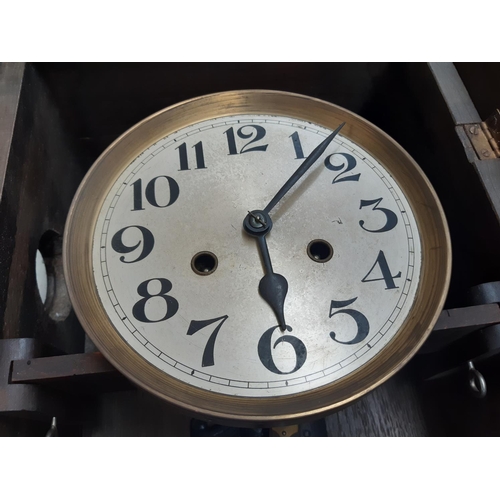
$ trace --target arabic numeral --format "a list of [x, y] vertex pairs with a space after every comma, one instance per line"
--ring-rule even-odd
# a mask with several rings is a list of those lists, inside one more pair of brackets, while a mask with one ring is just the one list
[[[172, 290], [172, 284], [168, 279], [162, 278], [154, 278], [145, 281], [140, 284], [137, 289], [137, 292], [142, 298], [133, 306], [132, 311], [133, 316], [139, 321], [146, 323], [155, 323], [164, 321], [175, 315], [179, 307], [178, 301], [173, 297], [166, 294]], [[163, 316], [158, 319], [151, 319], [146, 313], [146, 307], [148, 303], [152, 304], [155, 298], [161, 299], [164, 303], [165, 312]], [[160, 290], [156, 293], [152, 293], [150, 290], [150, 283], [154, 282], [158, 282], [160, 285]], [[158, 310], [160, 306], [159, 301], [155, 301], [153, 308]]]
[[[361, 281], [366, 283], [367, 282], [384, 281], [386, 285], [386, 290], [398, 288], [395, 283], [394, 279], [402, 277], [400, 272], [393, 276], [389, 268], [384, 252], [380, 251], [377, 258], [375, 262], [365, 277]], [[378, 265], [382, 274], [382, 277], [376, 278], [367, 279], [377, 265]]]
[[214, 359], [214, 354], [215, 342], [218, 334], [222, 326], [229, 316], [226, 315], [224, 316], [207, 320], [192, 320], [187, 331], [187, 335], [192, 335], [196, 333], [206, 327], [219, 321], [220, 321], [211, 334], [207, 341], [202, 357], [202, 367], [212, 366], [215, 364]]
[[298, 133], [297, 131], [295, 132], [289, 136], [292, 140], [293, 145], [295, 151], [296, 159], [303, 159], [305, 158], [300, 140], [300, 138]]
[[[307, 358], [307, 351], [306, 347], [302, 341], [296, 337], [288, 334], [279, 336], [276, 341], [272, 345], [272, 337], [274, 332], [278, 327], [278, 325], [267, 330], [261, 337], [258, 344], [258, 355], [263, 365], [270, 371], [280, 375], [293, 373], [299, 370], [303, 365]], [[294, 349], [295, 357], [295, 367], [291, 370], [286, 372], [281, 370], [277, 367], [273, 358], [273, 351], [278, 345], [283, 343], [288, 343]], [[292, 331], [291, 327], [287, 326], [288, 333]]]
[[[150, 254], [153, 249], [155, 240], [151, 231], [144, 227], [134, 225], [125, 227], [117, 232], [113, 237], [111, 241], [111, 246], [116, 252], [125, 254], [130, 253], [137, 249], [142, 244], [142, 250], [139, 256], [134, 260], [127, 261], [124, 256], [121, 256], [119, 260], [124, 263], [134, 263], [144, 259]], [[128, 230], [133, 228], [138, 229], [141, 233], [142, 238], [134, 245], [129, 246], [124, 243], [123, 240], [124, 233]]]
[[[267, 151], [268, 144], [256, 146], [249, 148], [250, 145], [264, 138], [266, 134], [265, 128], [259, 125], [244, 125], [237, 130], [238, 137], [242, 139], [251, 139], [250, 141], [243, 145], [239, 151], [238, 150], [233, 126], [224, 132], [227, 138], [228, 143], [229, 155], [234, 155], [258, 151]], [[247, 130], [254, 129], [250, 132], [245, 132]]]
[[[186, 143], [183, 143], [176, 148], [179, 152], [180, 171], [190, 170], [189, 165], [187, 149]], [[201, 141], [192, 146], [195, 150], [195, 157], [196, 165], [195, 169], [202, 169], [206, 168], [205, 164], [202, 141]]]
[[329, 318], [341, 314], [346, 314], [353, 318], [357, 327], [356, 334], [350, 341], [342, 341], [337, 338], [338, 334], [333, 331], [330, 333], [330, 337], [336, 342], [347, 345], [357, 344], [363, 341], [368, 336], [370, 328], [368, 318], [360, 312], [353, 309], [343, 309], [334, 313], [335, 309], [340, 309], [349, 306], [357, 300], [357, 297], [352, 299], [341, 301], [332, 300], [330, 306], [330, 311]]
[[[345, 176], [345, 174], [351, 171], [356, 167], [357, 163], [356, 159], [351, 155], [347, 153], [341, 153], [337, 152], [327, 156], [324, 162], [325, 167], [333, 171], [337, 172], [341, 172], [333, 179], [332, 184], [340, 182], [349, 181], [359, 181], [361, 173], [350, 175]], [[333, 158], [337, 159], [340, 155], [341, 163], [339, 164], [333, 163]]]
[[[159, 208], [165, 208], [172, 205], [179, 198], [179, 186], [173, 178], [166, 176], [158, 176], [149, 181], [144, 192], [146, 200], [150, 205]], [[139, 179], [132, 184], [133, 190], [133, 207], [132, 211], [144, 210], [143, 203], [143, 198], [142, 179]], [[162, 197], [165, 198], [165, 192], [168, 192], [168, 201], [162, 205], [158, 200], [158, 186], [162, 184], [165, 186], [165, 181], [158, 182], [161, 178], [167, 180], [167, 189], [162, 188], [163, 193]]]
[[365, 231], [376, 233], [386, 232], [391, 230], [396, 226], [398, 222], [398, 218], [396, 214], [392, 211], [388, 209], [380, 207], [379, 206], [383, 199], [384, 198], [380, 198], [372, 200], [360, 200], [360, 210], [364, 207], [371, 206], [373, 205], [372, 211], [380, 211], [386, 216], [386, 221], [383, 227], [379, 229], [368, 229], [365, 225], [365, 221], [360, 219], [359, 224]]

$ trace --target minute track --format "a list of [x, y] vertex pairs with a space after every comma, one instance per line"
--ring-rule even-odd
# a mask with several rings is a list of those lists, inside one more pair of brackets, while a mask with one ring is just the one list
[[[337, 365], [333, 365], [325, 369], [315, 372], [313, 372], [307, 375], [308, 378], [312, 377], [316, 377], [319, 373], [320, 374], [324, 376], [328, 376], [329, 373], [333, 373], [330, 371]], [[300, 384], [308, 383], [308, 382], [307, 378], [302, 379], [302, 377], [296, 377], [298, 378], [294, 378], [286, 379], [285, 382], [292, 382], [293, 386], [297, 384], [298, 380], [301, 380]], [[348, 359], [352, 358], [352, 354], [346, 358], [340, 361], [339, 361], [338, 365], [342, 364], [345, 366], [344, 367], [349, 365], [345, 363], [347, 359]], [[143, 167], [147, 166], [148, 162], [153, 158], [149, 158], [149, 160], [145, 162], [142, 163], [144, 164], [140, 167], [142, 168], [137, 169], [136, 174], [140, 172]], [[376, 337], [378, 333], [385, 329], [383, 325], [374, 335], [373, 337]], [[256, 381], [251, 381], [252, 384], [257, 384], [262, 382]], [[264, 383], [274, 385], [272, 381], [267, 381]], [[192, 367], [191, 370], [195, 370], [196, 373], [197, 371], [196, 367]], [[225, 379], [228, 381], [228, 385], [230, 385], [231, 379]], [[234, 382], [245, 383], [244, 381], [236, 381]], [[359, 350], [361, 351], [363, 349], [362, 346]], [[161, 353], [165, 356], [168, 356], [164, 353]], [[153, 343], [152, 346], [156, 348]], [[326, 371], [327, 375], [324, 375]], [[214, 383], [218, 383], [216, 382], [211, 382]], [[122, 194], [124, 193], [122, 190]], [[391, 316], [392, 312], [391, 314], [388, 316]], [[133, 178], [129, 179], [132, 180]], [[354, 361], [353, 359], [351, 362]], [[280, 384], [278, 385], [281, 385], [281, 381]], [[254, 387], [251, 388], [254, 389]], [[162, 359], [164, 358], [159, 358]]]
[[[308, 384], [310, 379], [314, 379], [326, 377], [335, 371], [342, 370], [342, 365], [349, 366], [348, 361], [352, 363], [354, 361], [353, 357], [359, 360], [359, 355], [357, 354], [355, 355], [350, 355], [345, 358], [341, 359], [338, 364], [335, 364], [318, 371], [311, 372], [304, 377], [287, 378], [278, 382], [272, 380], [264, 381], [253, 380], [248, 382], [249, 384], [248, 388], [254, 390], [259, 391], [258, 387], [251, 387], [250, 384], [268, 384], [270, 387], [278, 385], [283, 386], [283, 382], [286, 388], [287, 386], [287, 382], [292, 386], [304, 384]], [[141, 171], [148, 166], [149, 162], [154, 158], [146, 155], [147, 161], [143, 161], [141, 165], [134, 167], [135, 175], [140, 175]], [[162, 361], [165, 361], [164, 357], [166, 357], [167, 355], [162, 351], [156, 347], [154, 343], [150, 343], [152, 347], [158, 349], [161, 353], [158, 357], [158, 359], [162, 359]], [[237, 381], [227, 378], [227, 386], [229, 387], [232, 381], [243, 385], [246, 381]], [[191, 370], [189, 374], [193, 369], [197, 374], [199, 370], [194, 366], [190, 367], [186, 365], [182, 365]], [[114, 206], [119, 203], [119, 199], [127, 192], [122, 190], [121, 196], [119, 196]], [[384, 330], [384, 324], [382, 327], [374, 333], [373, 337], [377, 336], [378, 332]], [[220, 382], [214, 381], [210, 383], [217, 384]], [[131, 177], [129, 182], [133, 181], [134, 177]], [[226, 122], [220, 126], [226, 126], [227, 124]], [[264, 119], [261, 123], [267, 123]], [[211, 377], [207, 372], [205, 375]], [[360, 347], [359, 352], [364, 348]], [[162, 353], [163, 357], [160, 357]], [[222, 380], [219, 376], [219, 380]], [[378, 340], [380, 341], [380, 337]], [[183, 372], [186, 370], [182, 370]]]

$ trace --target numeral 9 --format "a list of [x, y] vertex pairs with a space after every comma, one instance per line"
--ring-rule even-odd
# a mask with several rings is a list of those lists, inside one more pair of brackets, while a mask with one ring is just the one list
[[[111, 245], [114, 250], [119, 253], [130, 253], [137, 249], [142, 244], [142, 250], [140, 255], [134, 260], [126, 261], [124, 256], [120, 256], [120, 261], [124, 263], [133, 263], [142, 260], [148, 256], [153, 249], [155, 240], [153, 234], [147, 228], [140, 226], [128, 226], [116, 232], [111, 241]], [[124, 232], [132, 228], [137, 228], [142, 233], [142, 237], [137, 244], [130, 246], [124, 245], [123, 238]]]

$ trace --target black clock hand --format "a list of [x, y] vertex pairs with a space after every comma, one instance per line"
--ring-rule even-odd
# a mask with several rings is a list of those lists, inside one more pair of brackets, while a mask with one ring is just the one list
[[264, 266], [265, 274], [259, 283], [259, 292], [262, 297], [270, 306], [274, 312], [277, 318], [279, 326], [283, 332], [286, 328], [286, 324], [284, 316], [284, 305], [285, 299], [288, 289], [288, 283], [285, 277], [279, 274], [274, 273], [270, 257], [266, 239], [266, 235], [272, 229], [272, 222], [269, 216], [261, 211], [253, 211], [248, 214], [244, 221], [243, 225], [246, 232], [251, 236], [256, 238], [259, 250]]
[[288, 288], [288, 282], [284, 276], [274, 273], [271, 262], [266, 240], [266, 236], [270, 231], [272, 227], [272, 220], [268, 214], [281, 199], [319, 158], [324, 152], [328, 146], [345, 124], [345, 121], [321, 143], [312, 152], [282, 187], [263, 211], [257, 210], [248, 213], [244, 221], [243, 225], [246, 232], [257, 239], [260, 254], [264, 264], [265, 275], [261, 280], [259, 284], [259, 292], [261, 296], [270, 306], [273, 310], [277, 318], [280, 329], [285, 332], [286, 326], [284, 315], [284, 304]]
[[271, 262], [268, 249], [265, 235], [256, 237], [260, 253], [264, 262], [265, 274], [259, 283], [259, 292], [262, 297], [272, 308], [277, 318], [279, 326], [282, 331], [286, 330], [286, 325], [284, 315], [284, 305], [285, 299], [288, 289], [288, 283], [285, 277], [279, 274], [274, 273]]
[[281, 199], [322, 155], [328, 146], [345, 124], [345, 121], [321, 143], [316, 147], [304, 161], [287, 181], [264, 209], [264, 213], [268, 214]]

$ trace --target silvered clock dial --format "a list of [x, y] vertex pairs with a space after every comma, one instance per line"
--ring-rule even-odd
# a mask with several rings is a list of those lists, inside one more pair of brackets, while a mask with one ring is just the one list
[[65, 236], [65, 263], [72, 303], [86, 331], [114, 365], [136, 383], [180, 407], [223, 421], [246, 423], [286, 422], [332, 411], [375, 387], [408, 361], [428, 335], [443, 305], [450, 275], [450, 243], [444, 215], [434, 191], [414, 161], [393, 140], [362, 118], [334, 105], [301, 95], [267, 91], [241, 91], [211, 95], [184, 102], [155, 114], [125, 133], [102, 154], [85, 178], [72, 204]]

